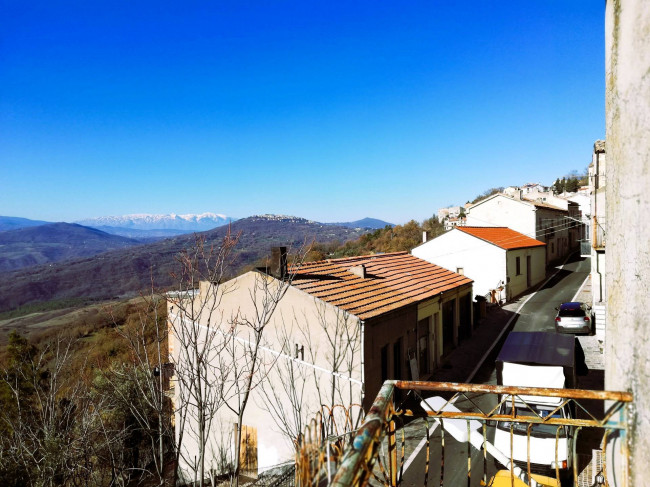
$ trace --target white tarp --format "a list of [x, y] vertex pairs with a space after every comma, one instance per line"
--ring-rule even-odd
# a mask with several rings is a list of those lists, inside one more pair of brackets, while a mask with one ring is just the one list
[[[504, 386], [530, 387], [553, 388], [564, 388], [565, 382], [564, 369], [560, 366], [523, 365], [514, 363], [504, 362], [503, 364], [502, 377]], [[557, 405], [561, 402], [562, 398], [530, 396], [525, 396], [521, 395], [521, 400], [529, 403], [553, 405]]]

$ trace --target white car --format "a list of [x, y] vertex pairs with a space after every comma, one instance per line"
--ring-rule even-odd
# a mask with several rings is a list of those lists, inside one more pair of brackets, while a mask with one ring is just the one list
[[555, 328], [558, 333], [591, 333], [593, 329], [593, 317], [590, 306], [580, 302], [566, 302], [555, 308], [558, 312], [555, 319]]

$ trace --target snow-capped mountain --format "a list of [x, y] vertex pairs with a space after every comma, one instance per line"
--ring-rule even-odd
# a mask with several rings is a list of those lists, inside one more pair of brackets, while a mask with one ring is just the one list
[[164, 215], [158, 214], [135, 214], [119, 216], [111, 216], [92, 218], [77, 221], [78, 224], [95, 228], [100, 227], [109, 227], [140, 230], [177, 230], [190, 232], [201, 231], [205, 231], [226, 224], [237, 219], [221, 214], [210, 213], [194, 214], [187, 214], [181, 215], [173, 213]]

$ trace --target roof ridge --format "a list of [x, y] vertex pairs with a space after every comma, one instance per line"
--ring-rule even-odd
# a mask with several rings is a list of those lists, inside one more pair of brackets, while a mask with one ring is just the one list
[[383, 257], [404, 254], [408, 254], [408, 251], [396, 251], [398, 252], [393, 252], [370, 254], [359, 256], [355, 256], [345, 257], [333, 259], [325, 259], [317, 261], [313, 261], [304, 263], [300, 266], [301, 268], [308, 265], [325, 264], [333, 263], [337, 263], [345, 261], [368, 260], [379, 257]]

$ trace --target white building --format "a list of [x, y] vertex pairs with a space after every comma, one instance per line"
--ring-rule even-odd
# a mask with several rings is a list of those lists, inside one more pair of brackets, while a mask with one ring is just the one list
[[589, 180], [591, 191], [591, 225], [589, 239], [591, 243], [591, 280], [593, 301], [592, 305], [596, 316], [595, 322], [597, 332], [600, 336], [605, 334], [607, 291], [605, 275], [606, 275], [606, 262], [605, 239], [607, 226], [606, 213], [606, 145], [604, 140], [599, 140], [594, 143], [592, 162], [589, 166]]
[[474, 280], [474, 294], [486, 296], [492, 302], [507, 301], [524, 292], [544, 279], [546, 266], [546, 244], [508, 228], [502, 227], [458, 227], [412, 249], [412, 254], [422, 259], [458, 273], [461, 273]]
[[440, 208], [437, 213], [438, 219], [441, 223], [446, 218], [458, 218], [461, 213], [461, 206], [452, 206], [445, 208]]
[[445, 220], [444, 221], [444, 228], [446, 231], [450, 230], [455, 227], [460, 226], [465, 226], [466, 222], [466, 218], [464, 217], [450, 217]]
[[[482, 200], [467, 209], [466, 226], [490, 226], [507, 227], [547, 244], [547, 264], [556, 262], [567, 256], [577, 246], [578, 227], [579, 223], [570, 218], [570, 211], [541, 201], [531, 201], [523, 198], [522, 192], [518, 192], [512, 197], [499, 193]], [[572, 204], [576, 209], [578, 205]]]

